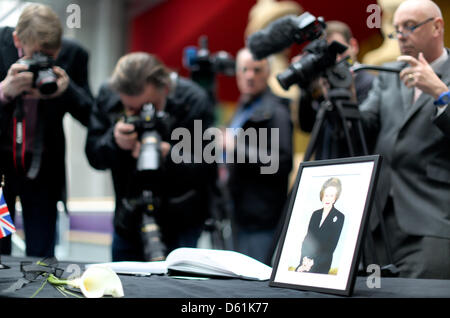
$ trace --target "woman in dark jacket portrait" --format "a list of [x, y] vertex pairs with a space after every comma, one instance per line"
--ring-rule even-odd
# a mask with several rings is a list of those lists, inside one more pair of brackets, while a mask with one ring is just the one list
[[304, 272], [328, 274], [331, 266], [334, 252], [340, 237], [345, 218], [344, 214], [337, 210], [334, 205], [340, 195], [342, 189], [341, 182], [338, 178], [329, 178], [323, 185], [320, 192], [320, 197], [323, 207], [312, 214], [306, 235], [302, 245], [300, 264], [295, 270], [299, 272]]

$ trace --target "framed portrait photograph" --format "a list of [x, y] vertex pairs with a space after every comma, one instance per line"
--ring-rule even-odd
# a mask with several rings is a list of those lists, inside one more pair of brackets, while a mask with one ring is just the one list
[[282, 230], [271, 277], [269, 282], [269, 286], [308, 290], [350, 296], [352, 293], [358, 267], [360, 251], [375, 191], [381, 159], [379, 155], [306, 162], [301, 163], [293, 189], [285, 222]]

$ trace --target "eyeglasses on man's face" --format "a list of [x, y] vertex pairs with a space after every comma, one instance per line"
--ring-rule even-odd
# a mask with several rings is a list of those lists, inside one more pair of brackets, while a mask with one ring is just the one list
[[418, 28], [424, 25], [429, 22], [434, 20], [434, 18], [433, 17], [426, 19], [426, 20], [415, 25], [409, 26], [404, 26], [403, 29], [405, 30], [401, 31], [397, 30], [387, 35], [391, 39], [398, 39], [400, 35], [406, 38]]

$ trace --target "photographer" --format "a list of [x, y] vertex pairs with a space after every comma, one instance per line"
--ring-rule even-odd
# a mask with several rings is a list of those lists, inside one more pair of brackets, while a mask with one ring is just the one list
[[[347, 157], [350, 155], [343, 131], [333, 121], [327, 120], [320, 135], [318, 136], [317, 145], [317, 150], [315, 156], [315, 160]], [[300, 128], [306, 132], [311, 132], [316, 120], [316, 115], [321, 103], [324, 99], [324, 93], [323, 88], [326, 84], [322, 78], [312, 82], [309, 88], [302, 88], [299, 103], [299, 120]], [[327, 21], [326, 28], [327, 42], [337, 41], [347, 46], [347, 50], [337, 56], [337, 62], [348, 55], [354, 63], [357, 63], [357, 56], [359, 49], [358, 42], [353, 36], [349, 26], [342, 22], [338, 21]], [[356, 73], [354, 78], [356, 98], [358, 105], [366, 98], [371, 87], [374, 76], [366, 71], [361, 71]]]
[[[178, 247], [196, 247], [205, 220], [208, 215], [208, 187], [215, 181], [216, 173], [214, 164], [194, 163], [194, 156], [189, 153], [190, 162], [174, 163], [170, 152], [172, 140], [168, 139], [175, 128], [186, 128], [194, 138], [194, 120], [201, 120], [203, 130], [209, 127], [213, 121], [212, 105], [205, 91], [198, 85], [169, 71], [155, 56], [145, 53], [132, 53], [124, 56], [119, 60], [109, 82], [101, 87], [93, 113], [91, 117], [86, 147], [86, 153], [90, 163], [95, 169], [111, 169], [115, 192], [116, 204], [114, 219], [114, 233], [112, 245], [112, 257], [114, 261], [125, 260], [153, 260], [153, 253], [147, 253], [147, 249], [162, 249], [154, 253], [162, 252], [163, 246], [148, 241], [142, 234], [144, 212], [135, 204], [144, 193], [151, 193], [154, 200], [154, 210], [150, 213], [156, 220], [156, 224], [151, 225], [167, 249], [161, 254], [166, 254]], [[159, 126], [167, 128], [165, 133], [156, 126], [153, 132], [158, 134], [162, 139], [159, 146], [162, 158], [160, 167], [148, 175], [142, 174], [137, 167], [137, 161], [142, 159], [144, 142], [136, 128], [136, 124], [127, 122], [122, 117], [141, 116], [150, 102], [159, 113], [164, 111], [166, 115]], [[191, 146], [203, 141], [191, 139]]]
[[[68, 112], [84, 125], [87, 125], [93, 101], [88, 84], [87, 73], [88, 53], [77, 44], [62, 38], [63, 29], [58, 16], [47, 5], [33, 4], [26, 7], [19, 18], [16, 28], [5, 27], [0, 30], [0, 174], [5, 176], [5, 198], [10, 211], [14, 218], [16, 197], [20, 197], [23, 213], [26, 248], [26, 254], [30, 256], [54, 256], [57, 209], [57, 201], [66, 201], [65, 158], [65, 140], [63, 126], [63, 117]], [[2, 241], [2, 253], [11, 253], [10, 237]]]

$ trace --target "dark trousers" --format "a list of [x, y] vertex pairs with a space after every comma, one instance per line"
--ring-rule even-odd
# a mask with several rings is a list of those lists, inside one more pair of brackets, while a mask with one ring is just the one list
[[[389, 198], [384, 211], [384, 217], [392, 251], [394, 264], [400, 269], [400, 277], [436, 279], [450, 279], [450, 240], [444, 238], [430, 237], [411, 235], [403, 231], [398, 224], [395, 214], [392, 198]], [[374, 238], [378, 257], [382, 265], [388, 264], [385, 250], [385, 246], [382, 239], [380, 228], [379, 226], [374, 233]]]
[[[143, 253], [143, 243], [139, 233], [134, 233], [136, 235], [122, 236], [114, 230], [112, 245], [112, 261], [145, 261]], [[197, 247], [198, 240], [202, 231], [202, 226], [197, 226], [175, 233], [169, 238], [166, 237], [164, 241], [167, 249], [167, 254], [176, 248], [185, 247]]]
[[[14, 222], [15, 218], [15, 207], [16, 197], [19, 196], [22, 208], [22, 212], [27, 256], [46, 257], [50, 257], [54, 256], [54, 252], [56, 235], [57, 207], [57, 201], [56, 196], [51, 193], [45, 183], [33, 181], [7, 177], [7, 182], [4, 190], [5, 200]], [[6, 238], [2, 239], [1, 254], [11, 254], [11, 235]]]
[[235, 225], [236, 236], [236, 240], [234, 243], [236, 251], [243, 254], [251, 257], [261, 262], [271, 266], [272, 256], [273, 242], [275, 237], [276, 231], [275, 229], [256, 230], [249, 230]]

